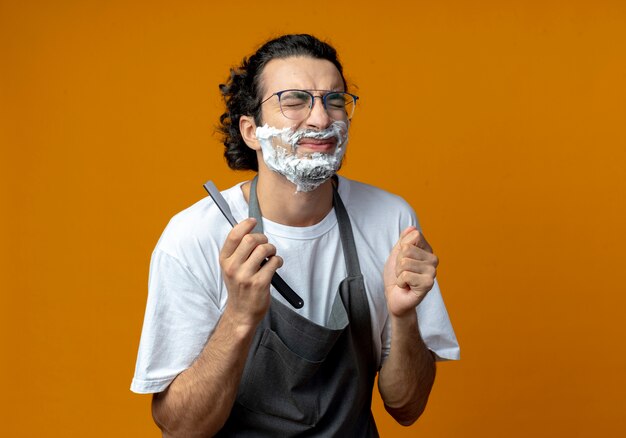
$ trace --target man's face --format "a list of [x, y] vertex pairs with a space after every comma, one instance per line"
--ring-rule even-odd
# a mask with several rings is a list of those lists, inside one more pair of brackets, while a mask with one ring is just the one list
[[[292, 120], [287, 118], [282, 114], [278, 97], [274, 96], [262, 105], [261, 112], [262, 125], [266, 124], [277, 129], [290, 128], [295, 132], [304, 130], [319, 131], [327, 129], [336, 121], [345, 123], [347, 132], [348, 121], [346, 115], [339, 118], [331, 118], [323, 106], [320, 98], [316, 98], [329, 91], [344, 91], [342, 76], [337, 69], [330, 61], [308, 57], [292, 57], [281, 59], [274, 59], [265, 66], [261, 76], [262, 101], [277, 92], [289, 89], [297, 89], [310, 91], [316, 97], [309, 116], [301, 120]], [[297, 148], [300, 156], [317, 152], [322, 153], [334, 153], [338, 140], [334, 137], [324, 140], [305, 137], [298, 141]]]
[[[256, 128], [256, 137], [261, 147], [259, 153], [269, 169], [282, 175], [296, 185], [296, 191], [312, 191], [333, 176], [340, 167], [348, 137], [348, 119], [344, 110], [343, 101], [329, 99], [328, 112], [319, 97], [330, 91], [344, 91], [343, 81], [340, 73], [331, 62], [307, 57], [292, 57], [272, 60], [266, 65], [261, 77], [262, 101], [261, 126]], [[285, 93], [282, 97], [282, 111], [278, 96], [273, 94], [284, 90], [305, 90], [314, 96], [313, 107], [301, 104], [306, 98], [307, 92]], [[298, 114], [299, 118], [294, 118], [294, 113]]]

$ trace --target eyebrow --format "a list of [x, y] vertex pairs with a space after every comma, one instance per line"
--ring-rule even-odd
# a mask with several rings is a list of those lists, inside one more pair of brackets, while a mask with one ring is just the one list
[[282, 91], [291, 90], [295, 90], [312, 92], [316, 91], [321, 92], [346, 92], [343, 88], [345, 87], [337, 87], [339, 88], [327, 89], [318, 89], [298, 88], [285, 88], [278, 90], [273, 93], [276, 93]]

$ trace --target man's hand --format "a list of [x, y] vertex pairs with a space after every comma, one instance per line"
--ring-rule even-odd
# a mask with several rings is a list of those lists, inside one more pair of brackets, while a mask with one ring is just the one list
[[438, 258], [433, 253], [431, 248], [419, 230], [412, 226], [404, 230], [389, 256], [384, 268], [384, 275], [385, 293], [389, 312], [393, 315], [399, 317], [414, 311], [416, 306], [420, 303], [433, 286], [436, 274], [436, 269], [438, 265]]
[[392, 333], [390, 352], [379, 373], [378, 386], [387, 411], [401, 424], [410, 425], [419, 417], [425, 408], [435, 377], [434, 359], [420, 335], [415, 307], [419, 304], [434, 285], [438, 260], [421, 233], [414, 227], [408, 227], [401, 234], [384, 267], [384, 279], [386, 299], [391, 321]]
[[[228, 299], [227, 310], [235, 319], [241, 325], [256, 327], [267, 311], [270, 301], [270, 285], [273, 274], [283, 263], [282, 258], [275, 256], [276, 249], [263, 234], [250, 234], [256, 223], [255, 218], [248, 218], [235, 226], [230, 232], [220, 253], [219, 259], [228, 293]], [[261, 264], [266, 258], [270, 259], [262, 267]]]

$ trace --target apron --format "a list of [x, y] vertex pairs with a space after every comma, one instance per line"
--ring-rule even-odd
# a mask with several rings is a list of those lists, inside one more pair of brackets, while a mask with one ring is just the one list
[[[267, 437], [315, 436], [328, 437], [379, 437], [371, 411], [371, 398], [376, 371], [376, 357], [373, 344], [369, 308], [349, 217], [337, 191], [333, 185], [333, 204], [336, 213], [348, 276], [340, 283], [326, 327], [319, 325], [300, 315], [273, 297], [268, 312], [258, 327], [249, 352], [234, 406], [225, 425], [216, 436]], [[252, 182], [250, 192], [249, 215], [258, 219], [254, 232], [262, 232], [262, 220], [257, 198], [255, 177]]]

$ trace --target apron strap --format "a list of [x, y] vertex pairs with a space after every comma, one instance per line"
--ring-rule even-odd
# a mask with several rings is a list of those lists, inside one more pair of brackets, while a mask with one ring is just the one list
[[258, 221], [251, 233], [263, 233], [263, 229], [262, 216], [259, 205], [257, 197], [257, 185], [258, 175], [256, 175], [251, 182], [250, 192], [249, 199], [249, 217], [253, 217]]
[[349, 277], [355, 277], [361, 275], [360, 265], [357, 252], [353, 233], [349, 216], [338, 192], [338, 179], [335, 175], [333, 178], [333, 204], [337, 218], [344, 254], [347, 272]]

